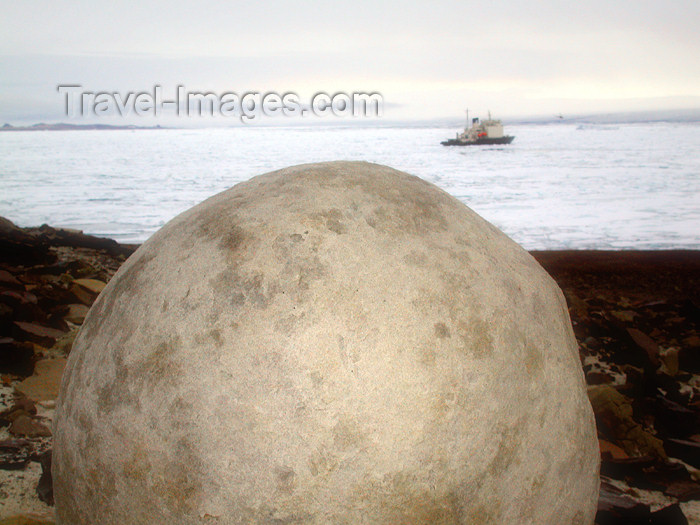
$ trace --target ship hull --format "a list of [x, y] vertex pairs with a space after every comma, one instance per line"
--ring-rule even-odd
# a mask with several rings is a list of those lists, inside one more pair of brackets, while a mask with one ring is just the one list
[[456, 139], [451, 139], [441, 142], [442, 145], [447, 146], [459, 146], [482, 145], [497, 145], [510, 144], [515, 137], [513, 136], [505, 136], [497, 138], [491, 138], [485, 137], [470, 141], [463, 141]]

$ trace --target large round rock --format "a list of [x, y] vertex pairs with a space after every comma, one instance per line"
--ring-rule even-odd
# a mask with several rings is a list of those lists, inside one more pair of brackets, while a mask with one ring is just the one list
[[529, 254], [450, 195], [417, 177], [369, 163], [339, 162], [297, 166], [256, 177], [210, 199], [175, 218], [144, 244], [121, 268], [95, 303], [74, 345], [64, 377], [56, 413], [53, 475], [58, 523], [67, 525], [295, 523], [334, 524], [494, 523], [591, 524], [596, 506], [598, 458], [595, 428], [565, 303], [560, 290]]

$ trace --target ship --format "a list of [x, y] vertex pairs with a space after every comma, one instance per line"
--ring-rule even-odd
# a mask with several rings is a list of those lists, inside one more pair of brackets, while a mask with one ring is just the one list
[[446, 140], [441, 142], [442, 145], [449, 146], [486, 145], [499, 145], [510, 144], [515, 137], [504, 134], [503, 126], [500, 120], [493, 120], [489, 111], [488, 119], [482, 121], [478, 118], [473, 118], [469, 128], [469, 119], [467, 110], [467, 125], [461, 133], [457, 133], [456, 138]]

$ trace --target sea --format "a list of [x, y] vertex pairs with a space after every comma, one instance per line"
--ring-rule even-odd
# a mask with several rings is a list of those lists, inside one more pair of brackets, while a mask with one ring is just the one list
[[515, 142], [506, 146], [443, 147], [440, 142], [455, 135], [459, 128], [442, 125], [324, 125], [214, 128], [0, 132], [0, 214], [20, 226], [48, 225], [76, 229], [128, 243], [141, 243], [176, 215], [209, 197], [256, 175], [297, 164], [331, 160], [362, 160], [386, 165], [422, 177], [453, 195], [529, 250], [582, 249], [700, 249], [700, 122], [579, 123], [558, 122], [505, 124]]

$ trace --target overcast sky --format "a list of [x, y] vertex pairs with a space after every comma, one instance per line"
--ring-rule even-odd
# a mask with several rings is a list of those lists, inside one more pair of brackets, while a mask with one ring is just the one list
[[56, 89], [57, 84], [79, 84], [92, 91], [146, 90], [159, 83], [166, 92], [176, 85], [215, 92], [294, 91], [304, 97], [316, 92], [379, 91], [385, 99], [385, 119], [420, 119], [459, 116], [467, 106], [476, 113], [489, 109], [498, 116], [565, 114], [700, 106], [700, 4], [697, 0], [477, 1], [333, 1], [267, 0], [263, 2], [161, 1], [135, 3], [96, 0], [67, 2], [0, 0], [0, 120], [10, 121], [62, 120], [63, 101]]

